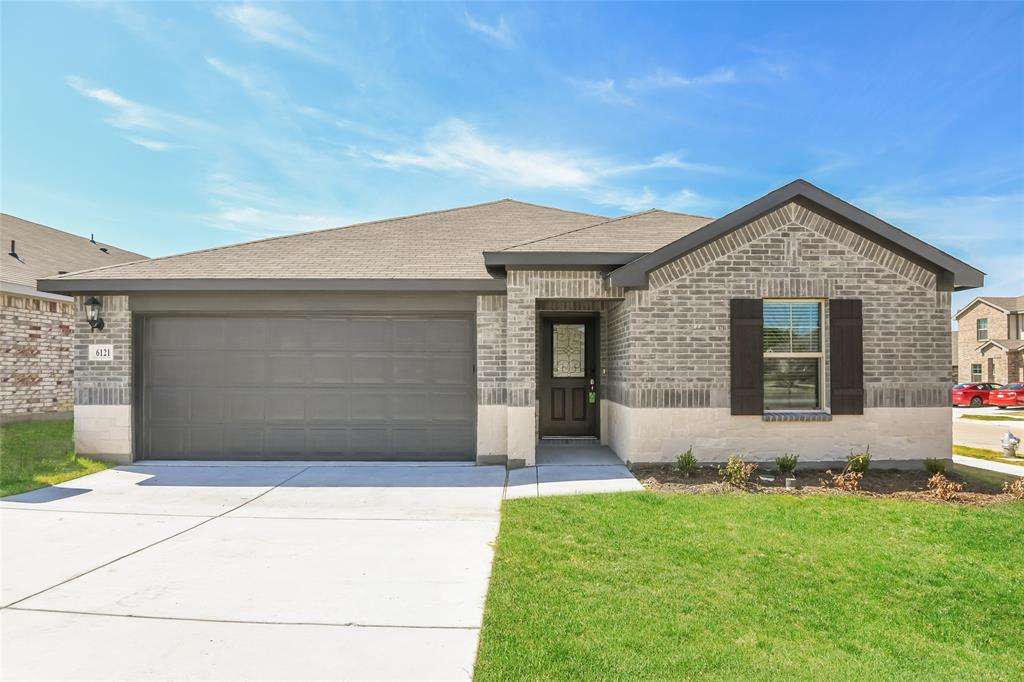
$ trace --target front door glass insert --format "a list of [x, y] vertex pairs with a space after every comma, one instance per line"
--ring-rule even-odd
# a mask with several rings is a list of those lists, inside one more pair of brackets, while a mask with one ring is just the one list
[[553, 378], [583, 378], [586, 372], [585, 353], [586, 344], [584, 324], [564, 324], [554, 323], [552, 327], [553, 340], [552, 345], [553, 351], [552, 374]]

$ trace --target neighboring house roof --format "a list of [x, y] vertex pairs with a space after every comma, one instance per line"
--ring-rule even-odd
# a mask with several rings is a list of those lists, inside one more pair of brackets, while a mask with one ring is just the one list
[[262, 240], [153, 259], [144, 262], [70, 274], [50, 281], [53, 290], [80, 290], [102, 280], [104, 287], [137, 282], [173, 280], [250, 280], [284, 280], [373, 282], [365, 288], [377, 287], [382, 280], [422, 281], [428, 289], [431, 282], [462, 280], [467, 288], [477, 287], [477, 280], [494, 281], [484, 264], [483, 251], [501, 249], [530, 240], [541, 239], [608, 219], [604, 217], [505, 199], [489, 203]]
[[1005, 313], [1024, 312], [1024, 296], [1008, 297], [997, 297], [985, 296], [983, 297], [977, 297], [956, 313], [955, 318], [959, 318], [969, 310], [979, 303], [985, 303]]
[[997, 346], [998, 347], [1005, 351], [1010, 352], [1024, 349], [1024, 340], [1018, 339], [991, 339], [977, 346], [976, 350], [982, 350], [991, 345]]
[[[3, 254], [0, 258], [0, 279], [5, 289], [18, 293], [30, 293], [36, 291], [37, 280], [57, 275], [62, 272], [71, 272], [146, 259], [143, 255], [127, 251], [102, 242], [94, 242], [89, 239], [6, 214], [0, 214], [0, 243], [3, 247]], [[10, 254], [12, 240], [17, 257]]]
[[644, 287], [647, 283], [647, 275], [653, 270], [770, 212], [791, 201], [806, 200], [837, 216], [841, 220], [857, 226], [873, 238], [894, 246], [950, 274], [955, 290], [983, 286], [984, 273], [864, 211], [826, 192], [804, 180], [798, 179], [737, 210], [730, 213], [681, 238], [614, 271], [609, 278], [613, 286]]

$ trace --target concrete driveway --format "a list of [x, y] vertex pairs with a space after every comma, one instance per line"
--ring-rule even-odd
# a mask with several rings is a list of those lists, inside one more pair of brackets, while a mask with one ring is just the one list
[[467, 679], [472, 673], [506, 477], [505, 468], [468, 465], [214, 464], [210, 465], [152, 463], [109, 470], [2, 501], [2, 679]]

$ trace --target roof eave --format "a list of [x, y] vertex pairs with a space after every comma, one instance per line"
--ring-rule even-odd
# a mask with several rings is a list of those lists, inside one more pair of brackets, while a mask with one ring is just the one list
[[648, 286], [647, 276], [653, 270], [768, 213], [790, 201], [801, 197], [815, 203], [878, 236], [909, 251], [943, 271], [950, 273], [953, 289], [959, 291], [983, 286], [985, 273], [957, 259], [802, 179], [798, 179], [706, 225], [683, 237], [612, 272], [609, 279], [612, 285], [630, 288], [644, 288]]
[[601, 267], [625, 265], [647, 254], [649, 252], [582, 252], [528, 251], [498, 251], [496, 252], [484, 252], [484, 263], [488, 267], [523, 266], [568, 266], [572, 267], [589, 266], [597, 266]]
[[504, 292], [506, 288], [505, 280], [500, 278], [448, 279], [315, 279], [309, 278], [275, 279], [268, 278], [238, 279], [215, 278], [203, 279], [170, 278], [164, 279], [38, 279], [38, 287], [40, 291], [70, 295], [99, 294], [125, 294], [151, 292], [337, 292], [349, 291], [370, 292]]

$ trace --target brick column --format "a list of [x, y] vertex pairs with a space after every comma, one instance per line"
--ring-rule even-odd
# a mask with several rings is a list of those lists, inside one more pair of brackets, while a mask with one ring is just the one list
[[507, 454], [509, 467], [535, 465], [537, 433], [536, 400], [536, 298], [530, 287], [531, 272], [513, 270], [507, 273], [507, 326], [506, 349], [507, 393]]
[[[104, 329], [94, 331], [86, 321], [83, 303], [86, 297], [76, 297], [75, 326], [75, 367], [74, 380], [75, 446], [78, 454], [129, 464], [133, 459], [132, 409], [132, 350], [131, 315], [128, 296], [105, 296], [99, 297], [102, 302], [101, 316], [104, 321]], [[90, 358], [89, 346], [104, 344], [112, 346], [112, 357], [108, 360], [95, 360]]]
[[502, 295], [477, 296], [476, 317], [477, 332], [476, 355], [477, 408], [477, 462], [483, 464], [500, 464], [507, 462], [507, 441], [508, 435], [507, 418], [506, 349], [506, 318], [507, 314], [506, 297]]

